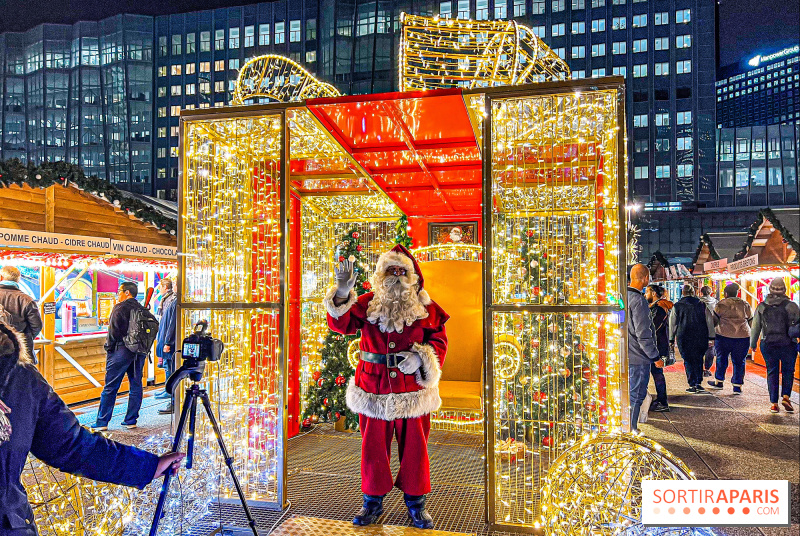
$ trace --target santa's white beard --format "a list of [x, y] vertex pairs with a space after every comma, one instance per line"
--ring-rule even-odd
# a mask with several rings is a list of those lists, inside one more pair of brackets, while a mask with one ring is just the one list
[[373, 324], [377, 322], [381, 331], [402, 333], [404, 326], [410, 326], [415, 321], [428, 316], [427, 308], [419, 301], [417, 281], [419, 277], [415, 274], [400, 276], [390, 276], [375, 273], [372, 279], [372, 283], [374, 295], [367, 308], [367, 320]]

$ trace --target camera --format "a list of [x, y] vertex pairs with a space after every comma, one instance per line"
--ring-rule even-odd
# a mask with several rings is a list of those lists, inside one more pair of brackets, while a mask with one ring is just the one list
[[175, 387], [182, 380], [187, 377], [192, 381], [197, 382], [201, 380], [204, 370], [207, 361], [218, 361], [224, 349], [224, 344], [221, 340], [213, 338], [208, 332], [208, 321], [200, 320], [195, 324], [192, 334], [183, 340], [181, 353], [183, 361], [182, 366], [171, 375], [167, 380], [165, 387], [166, 392], [172, 394]]

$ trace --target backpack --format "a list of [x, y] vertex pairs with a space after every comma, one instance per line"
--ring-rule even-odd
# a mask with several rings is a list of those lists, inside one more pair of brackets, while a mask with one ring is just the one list
[[765, 303], [761, 313], [762, 341], [768, 344], [786, 346], [791, 345], [791, 340], [788, 334], [789, 328], [789, 317], [786, 308], [786, 302], [784, 301], [774, 305]]
[[10, 327], [14, 327], [12, 314], [6, 310], [1, 304], [0, 306], [0, 321]]
[[156, 339], [158, 333], [159, 323], [155, 316], [147, 309], [143, 307], [135, 307], [130, 311], [128, 330], [123, 339], [123, 343], [131, 352], [145, 354], [149, 354]]

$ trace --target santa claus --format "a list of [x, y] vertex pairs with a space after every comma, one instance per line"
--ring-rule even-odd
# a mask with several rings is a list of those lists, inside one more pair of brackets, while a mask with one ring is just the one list
[[[430, 427], [430, 413], [441, 407], [438, 385], [447, 345], [444, 323], [450, 318], [442, 308], [432, 301], [423, 287], [423, 276], [412, 254], [400, 244], [380, 256], [371, 282], [373, 291], [358, 297], [353, 289], [356, 279], [352, 260], [344, 260], [335, 269], [336, 286], [328, 292], [324, 301], [328, 314], [328, 325], [335, 332], [351, 335], [361, 330], [359, 363], [347, 389], [346, 399], [348, 407], [359, 415], [362, 438], [362, 457], [361, 466], [363, 506], [352, 522], [357, 525], [371, 525], [383, 512], [383, 497], [395, 486], [402, 490], [409, 513], [416, 528], [433, 529], [433, 521], [425, 506], [425, 497], [431, 490], [427, 443]], [[390, 467], [392, 435], [397, 438], [400, 467], [397, 476], [393, 479]]]

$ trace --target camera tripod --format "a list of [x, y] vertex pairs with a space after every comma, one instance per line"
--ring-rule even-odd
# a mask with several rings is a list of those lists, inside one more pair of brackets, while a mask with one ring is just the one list
[[[220, 428], [212, 410], [207, 390], [200, 388], [197, 382], [200, 378], [196, 378], [190, 376], [193, 381], [186, 390], [186, 394], [172, 446], [172, 452], [176, 452], [181, 443], [187, 418], [189, 418], [189, 431], [187, 448], [186, 467], [191, 470], [194, 447], [197, 401], [200, 399], [206, 414], [212, 426], [225, 462], [227, 466], [238, 494], [250, 527], [254, 536], [259, 536], [254, 519], [247, 503], [238, 478], [235, 473], [233, 466], [233, 458], [229, 453], [224, 442]], [[168, 470], [164, 478], [149, 536], [156, 536], [159, 522], [163, 516], [163, 509], [171, 480], [172, 472]], [[167, 388], [171, 394], [173, 384]]]

